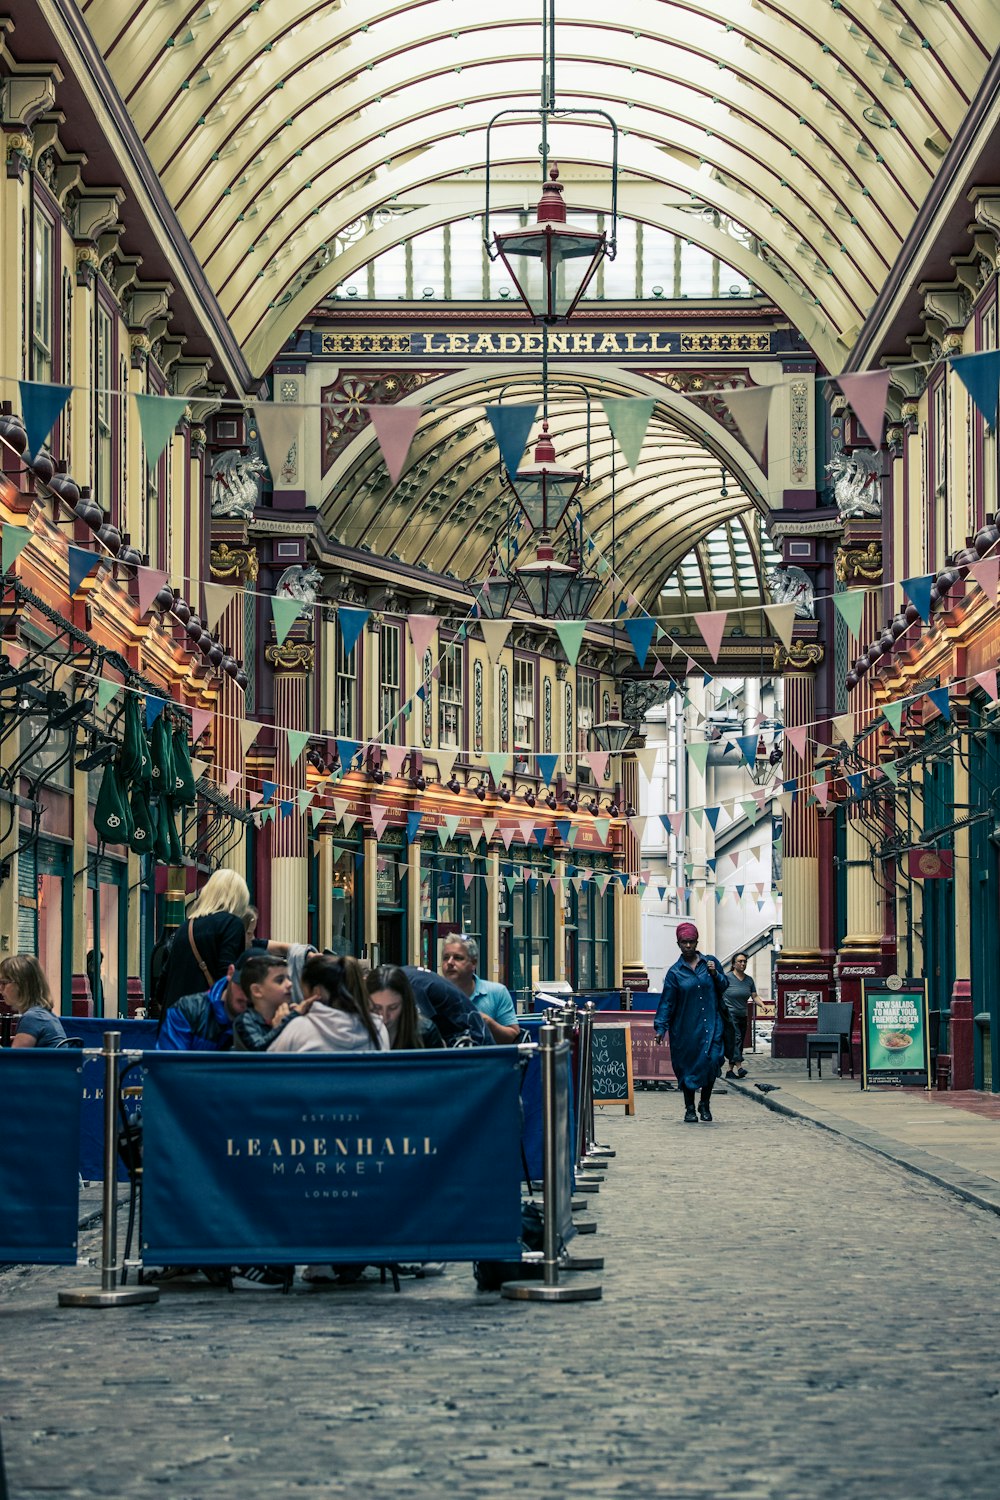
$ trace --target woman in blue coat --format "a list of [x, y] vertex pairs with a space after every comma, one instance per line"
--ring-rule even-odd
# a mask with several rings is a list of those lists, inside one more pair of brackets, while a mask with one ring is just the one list
[[[654, 1019], [656, 1042], [662, 1044], [664, 1033], [669, 1032], [672, 1067], [685, 1098], [685, 1123], [711, 1122], [710, 1096], [723, 1060], [724, 1021], [720, 1001], [729, 983], [722, 966], [715, 957], [698, 952], [698, 930], [693, 923], [685, 922], [678, 925], [676, 936], [681, 955], [666, 973], [660, 1003]], [[695, 1107], [695, 1090], [701, 1090], [697, 1115]]]

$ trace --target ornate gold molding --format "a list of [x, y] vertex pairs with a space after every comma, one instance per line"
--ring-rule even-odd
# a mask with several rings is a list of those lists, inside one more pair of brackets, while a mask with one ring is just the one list
[[251, 581], [256, 581], [259, 571], [259, 559], [255, 549], [233, 549], [223, 540], [218, 547], [213, 547], [210, 556], [210, 564], [212, 575], [218, 578], [231, 578], [244, 574]]
[[280, 645], [270, 644], [265, 649], [265, 659], [273, 666], [284, 671], [312, 672], [314, 664], [314, 647], [308, 643], [289, 640]]
[[775, 646], [773, 656], [773, 666], [776, 671], [790, 670], [795, 671], [805, 671], [818, 667], [824, 659], [824, 647], [821, 643], [813, 641], [799, 641], [794, 639], [788, 649], [782, 645]]
[[883, 564], [881, 541], [871, 540], [865, 548], [846, 546], [838, 547], [835, 557], [835, 572], [837, 580], [843, 583], [849, 583], [858, 579], [877, 581], [882, 578]]

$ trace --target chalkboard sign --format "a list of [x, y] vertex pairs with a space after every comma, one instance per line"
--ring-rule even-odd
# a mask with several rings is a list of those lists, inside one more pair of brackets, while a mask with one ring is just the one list
[[630, 1024], [594, 1025], [592, 1031], [592, 1076], [594, 1105], [624, 1104], [627, 1114], [635, 1114], [631, 1036]]

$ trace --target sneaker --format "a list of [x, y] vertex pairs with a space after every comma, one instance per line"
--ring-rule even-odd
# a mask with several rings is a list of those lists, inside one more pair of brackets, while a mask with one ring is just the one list
[[276, 1268], [252, 1266], [233, 1268], [231, 1282], [234, 1290], [271, 1291], [283, 1289], [287, 1283], [287, 1278], [284, 1272]]
[[686, 1110], [684, 1117], [684, 1123], [698, 1123], [698, 1118], [694, 1108], [691, 1107]]
[[429, 1263], [402, 1264], [397, 1267], [398, 1275], [411, 1276], [417, 1279], [422, 1279], [441, 1276], [445, 1274], [445, 1264], [440, 1262], [427, 1262]]

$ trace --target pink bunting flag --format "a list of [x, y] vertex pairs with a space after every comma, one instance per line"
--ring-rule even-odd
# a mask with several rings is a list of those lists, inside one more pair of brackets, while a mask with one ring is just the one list
[[607, 774], [609, 757], [608, 753], [601, 751], [585, 752], [583, 758], [590, 768], [596, 780], [603, 781]]
[[370, 806], [370, 811], [372, 826], [377, 838], [381, 837], [386, 825], [389, 815], [389, 808], [373, 802]]
[[839, 376], [837, 383], [850, 404], [860, 425], [876, 449], [882, 442], [887, 395], [891, 372], [887, 369]]
[[692, 657], [688, 656], [685, 667], [685, 675], [700, 675], [700, 669]]
[[768, 386], [757, 386], [726, 391], [720, 394], [725, 401], [747, 447], [761, 465], [764, 461], [764, 453], [772, 388]]
[[534, 831], [534, 820], [529, 818], [520, 820], [518, 825], [522, 841], [527, 845], [531, 843]]
[[365, 407], [373, 427], [393, 486], [399, 481], [414, 436], [424, 412], [423, 405], [410, 406], [398, 404], [394, 405], [369, 405]]
[[666, 675], [667, 668], [661, 659], [657, 658], [655, 662], [652, 676], [654, 680], [662, 675]]
[[231, 769], [226, 772], [225, 779], [225, 787], [228, 794], [231, 794], [242, 778], [242, 774], [239, 770]]
[[683, 826], [685, 813], [682, 810], [668, 813], [668, 819], [671, 829], [675, 836], [680, 836]]
[[518, 830], [516, 824], [505, 824], [500, 826], [501, 837], [503, 841], [505, 849], [509, 852], [513, 840]]
[[712, 611], [694, 613], [694, 619], [703, 638], [713, 661], [717, 663], [728, 615], [726, 611]]
[[258, 791], [247, 790], [247, 800], [250, 807], [255, 809], [262, 801], [262, 793]]
[[784, 737], [803, 762], [806, 758], [806, 748], [808, 737], [807, 726], [786, 726], [784, 730]]
[[828, 803], [830, 790], [829, 783], [825, 776], [819, 781], [815, 782], [812, 789], [820, 805], [826, 807]]
[[213, 719], [212, 710], [200, 708], [191, 708], [192, 728], [191, 737], [192, 743], [196, 742], [211, 724]]
[[998, 602], [998, 583], [1000, 583], [1000, 556], [993, 556], [979, 561], [971, 565], [970, 571], [982, 590], [994, 603]]
[[440, 624], [440, 617], [415, 613], [407, 616], [410, 634], [418, 659], [422, 658]]
[[471, 873], [465, 873], [463, 876], [463, 881], [464, 889], [468, 891], [475, 876]]
[[382, 747], [386, 762], [391, 776], [397, 777], [401, 774], [403, 762], [409, 753], [409, 746], [387, 745]]
[[163, 588], [167, 580], [167, 573], [161, 570], [140, 566], [136, 570], [136, 575], [140, 617], [145, 615], [149, 610], [157, 593]]
[[998, 672], [994, 670], [990, 670], [975, 674], [974, 680], [986, 693], [991, 702], [996, 702], [998, 695]]

